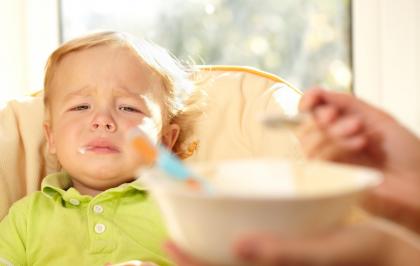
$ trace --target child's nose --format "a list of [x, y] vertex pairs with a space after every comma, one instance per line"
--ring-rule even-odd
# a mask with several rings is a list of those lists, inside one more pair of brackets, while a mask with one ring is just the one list
[[116, 129], [116, 125], [113, 119], [108, 115], [97, 115], [93, 120], [91, 124], [91, 129], [95, 131], [96, 130], [104, 130], [108, 132], [114, 132]]

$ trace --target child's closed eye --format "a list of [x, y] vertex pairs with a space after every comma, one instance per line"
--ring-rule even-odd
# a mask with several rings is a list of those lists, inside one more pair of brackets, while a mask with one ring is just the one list
[[70, 108], [69, 111], [80, 111], [87, 110], [91, 107], [87, 104], [81, 104]]
[[119, 110], [127, 112], [139, 113], [143, 113], [140, 109], [135, 107], [129, 106], [121, 106], [117, 108], [119, 109]]

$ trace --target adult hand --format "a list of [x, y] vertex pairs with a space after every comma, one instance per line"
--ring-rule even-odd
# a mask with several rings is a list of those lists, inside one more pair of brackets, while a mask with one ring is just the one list
[[361, 224], [325, 234], [321, 236], [309, 238], [291, 239], [281, 239], [271, 235], [266, 235], [258, 233], [245, 236], [236, 243], [235, 248], [235, 253], [244, 261], [253, 265], [266, 266], [279, 266], [283, 265], [306, 266], [314, 266], [321, 265], [325, 266], [362, 265], [379, 265], [386, 266], [409, 265], [419, 265], [420, 261], [420, 250], [414, 246], [395, 236], [384, 231], [372, 224]]
[[[174, 263], [178, 266], [213, 266], [208, 264], [207, 264], [193, 257], [185, 252], [180, 248], [174, 243], [174, 242], [170, 241], [165, 244], [164, 248], [167, 253], [168, 253]], [[212, 265], [215, 266], [217, 265]]]
[[[384, 230], [375, 223], [366, 223], [352, 226], [315, 237], [292, 239], [282, 239], [269, 234], [257, 233], [245, 235], [235, 243], [233, 250], [234, 254], [246, 265], [267, 266], [286, 266], [290, 265], [297, 266], [338, 266], [367, 265], [372, 266], [379, 265], [384, 266], [419, 265], [420, 261], [420, 249], [414, 245]], [[170, 255], [175, 263], [180, 266], [210, 266], [191, 257], [170, 241], [166, 246], [166, 250]]]
[[324, 91], [320, 89], [314, 89], [308, 91], [302, 98], [300, 105], [300, 111], [311, 113], [312, 120], [302, 126], [298, 134], [305, 150], [309, 157], [370, 166], [382, 171], [386, 177], [385, 182], [371, 193], [365, 203], [365, 207], [372, 212], [396, 221], [420, 233], [420, 181], [420, 140], [388, 114], [348, 94]]

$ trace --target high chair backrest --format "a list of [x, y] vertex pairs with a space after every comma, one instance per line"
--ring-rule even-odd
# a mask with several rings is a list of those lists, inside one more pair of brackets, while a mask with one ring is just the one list
[[[209, 98], [205, 113], [197, 124], [195, 133], [190, 141], [197, 141], [199, 147], [186, 161], [220, 160], [251, 157], [272, 156], [288, 158], [295, 158], [300, 156], [296, 140], [292, 133], [286, 130], [278, 131], [267, 130], [261, 126], [258, 117], [266, 113], [279, 112], [291, 114], [297, 112], [297, 106], [301, 93], [290, 86], [280, 78], [274, 75], [250, 68], [226, 66], [202, 66], [197, 77], [198, 83], [208, 94]], [[43, 103], [42, 94], [24, 99], [11, 101], [5, 106], [0, 109], [0, 218], [4, 216], [12, 203], [24, 196], [39, 189], [41, 180], [46, 174], [59, 170], [59, 165], [55, 157], [47, 152], [42, 126], [43, 118]]]
[[296, 139], [290, 131], [285, 130], [277, 131], [263, 127], [261, 121], [263, 115], [278, 113], [292, 115], [297, 113], [297, 108], [301, 93], [279, 77], [253, 68], [234, 66], [202, 66], [198, 76], [199, 82], [204, 81], [200, 86], [208, 93], [208, 104], [206, 111], [197, 125], [194, 136], [198, 141], [198, 150], [186, 161], [220, 160], [271, 156], [293, 158], [300, 156]]

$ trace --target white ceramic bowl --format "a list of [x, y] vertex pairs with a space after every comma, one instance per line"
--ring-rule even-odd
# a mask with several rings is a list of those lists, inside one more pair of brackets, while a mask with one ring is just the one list
[[295, 162], [272, 159], [242, 160], [190, 165], [194, 172], [208, 180], [213, 189], [211, 194], [197, 192], [190, 189], [183, 183], [173, 181], [158, 170], [152, 169], [142, 174], [142, 178], [151, 191], [162, 211], [171, 238], [182, 248], [197, 258], [219, 265], [239, 265], [232, 256], [232, 244], [242, 232], [262, 231], [285, 236], [293, 236], [320, 232], [338, 225], [346, 218], [352, 205], [356, 204], [363, 192], [379, 184], [382, 179], [381, 174], [371, 169], [348, 166], [324, 162]]

